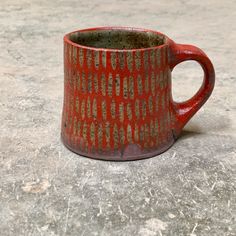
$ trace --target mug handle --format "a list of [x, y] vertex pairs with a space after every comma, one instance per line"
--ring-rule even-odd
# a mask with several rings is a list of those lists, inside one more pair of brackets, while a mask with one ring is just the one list
[[172, 42], [170, 46], [170, 66], [171, 72], [176, 65], [184, 61], [191, 60], [197, 61], [201, 66], [204, 72], [204, 77], [203, 82], [200, 88], [196, 94], [190, 99], [184, 102], [175, 102], [171, 97], [171, 112], [173, 115], [174, 122], [173, 123], [173, 134], [176, 139], [185, 125], [191, 118], [201, 107], [208, 99], [210, 96], [214, 87], [215, 79], [215, 73], [214, 68], [210, 60], [204, 52], [200, 49], [195, 46], [190, 45], [178, 44]]

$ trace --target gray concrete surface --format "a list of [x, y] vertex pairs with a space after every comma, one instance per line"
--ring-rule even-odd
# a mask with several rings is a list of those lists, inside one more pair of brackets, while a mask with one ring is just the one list
[[[114, 1], [110, 0], [86, 1], [65, 1], [0, 0], [0, 166], [0, 235], [77, 235], [81, 236], [100, 235], [128, 236], [133, 235], [145, 236], [184, 235], [194, 236], [205, 235], [236, 235], [236, 199], [235, 188], [236, 166], [236, 42], [236, 5], [234, 0], [183, 1], [147, 1]], [[116, 163], [92, 160], [75, 155], [64, 147], [60, 141], [60, 121], [63, 93], [62, 38], [65, 33], [80, 28], [104, 25], [121, 25], [143, 27], [158, 30], [165, 33], [177, 42], [194, 44], [204, 49], [214, 63], [217, 77], [214, 93], [207, 103], [187, 125], [181, 137], [172, 148], [163, 154], [153, 158], [135, 162]], [[173, 74], [174, 95], [178, 101], [192, 96], [201, 83], [202, 71], [193, 63], [185, 63], [177, 67]]]

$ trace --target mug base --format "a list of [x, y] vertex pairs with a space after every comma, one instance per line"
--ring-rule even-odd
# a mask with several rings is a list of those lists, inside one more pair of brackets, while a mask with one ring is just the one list
[[170, 140], [169, 141], [169, 142], [162, 145], [157, 149], [146, 150], [142, 152], [136, 145], [129, 145], [129, 151], [125, 151], [124, 153], [111, 153], [113, 154], [105, 153], [98, 153], [90, 152], [90, 153], [79, 150], [74, 147], [70, 144], [68, 142], [61, 134], [61, 138], [63, 145], [71, 151], [81, 156], [93, 159], [111, 161], [131, 161], [145, 159], [153, 157], [158, 155], [166, 151], [173, 145], [175, 141], [174, 139]]

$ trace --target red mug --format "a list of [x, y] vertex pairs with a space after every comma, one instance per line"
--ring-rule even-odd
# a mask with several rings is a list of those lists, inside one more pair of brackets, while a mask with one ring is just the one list
[[[194, 46], [177, 44], [162, 33], [145, 29], [122, 27], [101, 27], [75, 31], [64, 36], [64, 98], [61, 134], [63, 143], [71, 150], [81, 155], [97, 159], [114, 160], [120, 161], [141, 159], [154, 156], [167, 150], [178, 137], [183, 127], [208, 99], [214, 87], [215, 75], [212, 63], [202, 50]], [[171, 90], [171, 72], [176, 65], [187, 60], [196, 60], [204, 70], [204, 79], [202, 85], [196, 94], [189, 100], [179, 103], [173, 101]]]

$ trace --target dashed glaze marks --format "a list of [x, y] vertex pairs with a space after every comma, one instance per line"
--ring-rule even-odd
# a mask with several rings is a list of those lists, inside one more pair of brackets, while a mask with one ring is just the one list
[[138, 145], [143, 151], [154, 148], [156, 149], [170, 139], [171, 127], [173, 123], [173, 117], [169, 111], [170, 103], [170, 88], [169, 84], [170, 76], [170, 70], [168, 64], [168, 54], [167, 49], [160, 48], [143, 51], [121, 51], [91, 50], [65, 45], [65, 54], [69, 57], [65, 62], [65, 95], [63, 117], [63, 134], [69, 144], [81, 152], [108, 153], [117, 152], [122, 154], [127, 145]]

